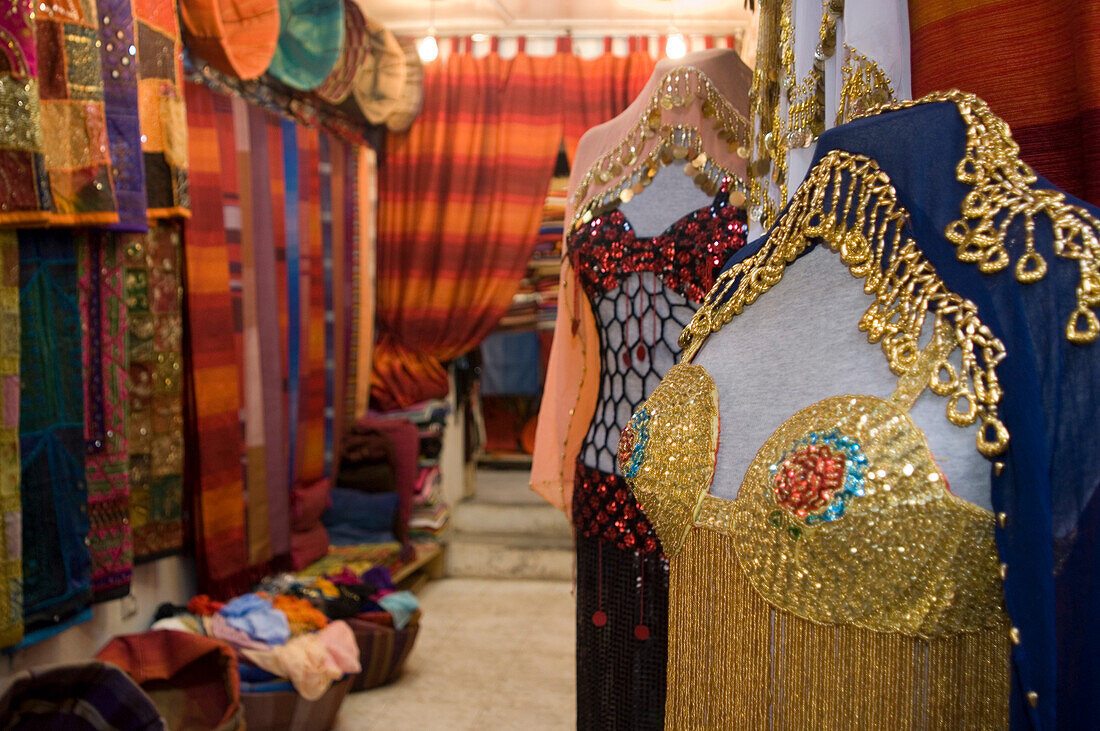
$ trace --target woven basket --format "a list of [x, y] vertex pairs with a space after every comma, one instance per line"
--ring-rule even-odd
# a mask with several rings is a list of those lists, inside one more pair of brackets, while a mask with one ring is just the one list
[[360, 649], [361, 674], [355, 676], [352, 686], [352, 692], [360, 691], [389, 683], [399, 676], [411, 651], [418, 633], [421, 613], [417, 610], [403, 629], [394, 629], [389, 613], [366, 613], [344, 620], [351, 626]]
[[356, 75], [370, 53], [370, 38], [368, 34], [366, 18], [358, 0], [345, 0], [345, 36], [342, 54], [333, 69], [315, 91], [320, 98], [331, 104], [340, 104], [347, 98], [351, 91]]
[[338, 712], [356, 676], [348, 675], [333, 684], [326, 693], [315, 701], [307, 701], [294, 690], [285, 690], [265, 692], [242, 692], [241, 698], [248, 731], [323, 731], [333, 727]]

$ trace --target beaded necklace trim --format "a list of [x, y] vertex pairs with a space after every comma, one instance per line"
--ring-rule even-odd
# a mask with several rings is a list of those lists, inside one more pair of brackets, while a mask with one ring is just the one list
[[1041, 281], [1047, 273], [1047, 262], [1034, 247], [1035, 220], [1045, 216], [1052, 230], [1054, 251], [1062, 258], [1077, 262], [1080, 276], [1076, 294], [1076, 306], [1065, 327], [1066, 339], [1076, 344], [1091, 344], [1100, 336], [1100, 321], [1095, 310], [1100, 307], [1100, 221], [1085, 208], [1067, 203], [1064, 194], [1054, 190], [1032, 188], [1038, 179], [1033, 169], [1019, 158], [1019, 149], [1007, 124], [993, 113], [985, 102], [975, 95], [955, 90], [932, 93], [914, 101], [894, 102], [873, 107], [859, 116], [867, 116], [937, 102], [954, 102], [967, 126], [966, 154], [956, 167], [957, 180], [974, 188], [962, 202], [961, 217], [946, 228], [945, 235], [955, 246], [959, 261], [978, 264], [979, 270], [987, 274], [999, 272], [1014, 263], [1006, 246], [1010, 236], [1009, 229], [1022, 217], [1025, 235], [1024, 252], [1015, 259], [1014, 270], [1016, 280], [1027, 285]]
[[897, 203], [894, 187], [872, 159], [839, 151], [830, 151], [810, 173], [761, 249], [722, 274], [681, 336], [685, 363], [690, 361], [706, 339], [781, 280], [785, 269], [817, 239], [838, 253], [853, 275], [864, 280], [865, 290], [876, 298], [860, 320], [859, 328], [867, 333], [869, 342], [880, 343], [893, 374], [902, 377], [914, 370], [919, 360], [918, 341], [927, 316], [932, 314], [937, 329], [950, 325], [961, 350], [961, 369], [957, 371], [946, 358], [940, 362], [928, 385], [936, 394], [948, 397], [947, 416], [957, 427], [982, 422], [976, 438], [978, 451], [988, 459], [1004, 453], [1010, 436], [998, 416], [998, 403], [1003, 393], [995, 369], [1004, 357], [1004, 346], [978, 318], [976, 304], [949, 291], [906, 231], [910, 214]]
[[[703, 152], [698, 129], [690, 126], [673, 126], [663, 121], [663, 113], [700, 104], [702, 115], [711, 120], [721, 140], [727, 143], [728, 151], [744, 158], [748, 156], [750, 133], [748, 121], [719, 91], [707, 75], [696, 68], [684, 66], [672, 69], [661, 79], [640, 119], [620, 143], [595, 161], [578, 184], [573, 199], [575, 213], [572, 225], [590, 220], [598, 211], [628, 200], [648, 184], [661, 164], [670, 164], [676, 159], [688, 160], [697, 184], [711, 195], [716, 194], [723, 177], [735, 177], [739, 191], [744, 189], [744, 183], [709, 158], [699, 159]], [[608, 185], [616, 182], [598, 194], [594, 190]], [[739, 206], [743, 199], [732, 202]]]

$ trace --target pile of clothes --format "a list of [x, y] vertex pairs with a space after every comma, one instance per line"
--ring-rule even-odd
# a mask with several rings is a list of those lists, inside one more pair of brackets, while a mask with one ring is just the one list
[[287, 574], [267, 578], [252, 591], [223, 604], [205, 595], [194, 596], [185, 607], [163, 604], [151, 629], [168, 629], [206, 635], [228, 645], [238, 653], [241, 687], [244, 692], [293, 689], [306, 700], [317, 700], [337, 681], [348, 675], [358, 675], [370, 659], [360, 657], [360, 644], [347, 620], [369, 613], [386, 613], [395, 628], [402, 629], [418, 612], [418, 599], [408, 591], [396, 591], [388, 568], [375, 567], [359, 575], [348, 569], [332, 576], [308, 578]]

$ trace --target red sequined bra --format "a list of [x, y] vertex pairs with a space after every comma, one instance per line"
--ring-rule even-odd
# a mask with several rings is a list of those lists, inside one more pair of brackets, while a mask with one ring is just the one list
[[[725, 261], [745, 244], [746, 226], [744, 210], [729, 203], [729, 181], [724, 182], [712, 204], [682, 217], [655, 238], [637, 238], [624, 212], [614, 209], [573, 232], [568, 243], [571, 260], [600, 330], [602, 357], [600, 393], [592, 422], [582, 443], [575, 474], [572, 515], [577, 534], [641, 554], [661, 553], [659, 540], [614, 464], [620, 429], [679, 357], [677, 338], [703, 296], [711, 288]], [[651, 275], [640, 281], [636, 275]]]
[[571, 261], [586, 294], [591, 298], [617, 287], [628, 274], [645, 272], [659, 275], [667, 287], [698, 303], [713, 285], [722, 265], [733, 253], [744, 245], [747, 228], [744, 210], [729, 203], [729, 178], [723, 182], [713, 203], [680, 219], [658, 236], [650, 238], [638, 238], [624, 213], [617, 209], [595, 218], [572, 234], [569, 246]]

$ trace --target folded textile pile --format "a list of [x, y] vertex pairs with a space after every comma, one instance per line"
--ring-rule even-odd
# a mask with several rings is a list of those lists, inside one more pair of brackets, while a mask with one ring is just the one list
[[[255, 587], [255, 591], [235, 598], [223, 604], [203, 595], [193, 597], [185, 608], [166, 604], [159, 608], [153, 630], [173, 630], [203, 636], [225, 644], [239, 659], [240, 682], [245, 690], [267, 691], [282, 689], [285, 682], [307, 701], [318, 700], [335, 682], [349, 675], [358, 675], [370, 658], [359, 659], [361, 643], [355, 633], [363, 630], [363, 621], [403, 629], [418, 616], [419, 602], [411, 592], [397, 591], [388, 568], [375, 566], [359, 572], [343, 567], [326, 576], [301, 577], [289, 573], [270, 577]], [[346, 620], [355, 620], [356, 632]]]

